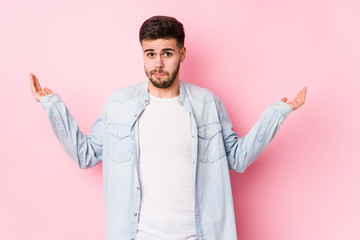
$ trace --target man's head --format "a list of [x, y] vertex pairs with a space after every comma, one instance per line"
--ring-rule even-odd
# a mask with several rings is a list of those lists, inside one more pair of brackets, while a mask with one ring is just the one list
[[183, 24], [172, 17], [166, 16], [153, 16], [145, 21], [142, 25], [139, 32], [139, 40], [141, 44], [144, 39], [149, 40], [153, 40], [162, 38], [166, 39], [168, 38], [172, 38], [176, 39], [179, 49], [181, 49], [184, 45], [185, 34], [184, 31]]
[[144, 65], [146, 74], [152, 84], [158, 88], [169, 88], [175, 80], [178, 80], [180, 63], [184, 61], [186, 53], [186, 49], [184, 46], [184, 40], [185, 36], [184, 32], [183, 25], [174, 18], [165, 16], [154, 16], [144, 22], [140, 29], [139, 35], [139, 39], [143, 49]]

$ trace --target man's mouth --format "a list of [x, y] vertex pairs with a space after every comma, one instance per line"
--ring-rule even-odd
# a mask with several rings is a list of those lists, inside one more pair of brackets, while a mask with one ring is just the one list
[[154, 73], [152, 74], [156, 77], [162, 77], [167, 75], [164, 73]]

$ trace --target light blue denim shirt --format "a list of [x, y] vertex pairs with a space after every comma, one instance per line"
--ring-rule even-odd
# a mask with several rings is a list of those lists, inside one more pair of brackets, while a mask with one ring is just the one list
[[[189, 114], [191, 130], [190, 136], [192, 144], [191, 155], [194, 163], [195, 179], [195, 201], [194, 212], [197, 240], [233, 240], [237, 239], [231, 187], [229, 173], [229, 169], [241, 173], [261, 154], [279, 129], [280, 125], [292, 110], [289, 105], [279, 100], [263, 112], [259, 121], [255, 124], [247, 135], [241, 138], [234, 132], [230, 119], [221, 101], [211, 91], [180, 81], [180, 90], [179, 103]], [[138, 126], [139, 117], [149, 103], [148, 81], [139, 84], [119, 90], [110, 96], [101, 114], [94, 123], [90, 134], [86, 135], [80, 131], [76, 122], [58, 95], [54, 94], [43, 97], [40, 102], [46, 111], [55, 134], [69, 156], [82, 168], [88, 168], [94, 166], [102, 161], [106, 216], [106, 240], [134, 240], [136, 237], [140, 206], [141, 190], [138, 172], [139, 155]]]

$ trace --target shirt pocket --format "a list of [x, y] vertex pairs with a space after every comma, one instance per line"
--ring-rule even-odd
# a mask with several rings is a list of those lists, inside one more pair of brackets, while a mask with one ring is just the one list
[[108, 148], [108, 153], [109, 159], [117, 163], [129, 161], [131, 158], [131, 149], [132, 143], [131, 132], [131, 128], [130, 126], [122, 125], [114, 123], [110, 123], [112, 124], [108, 124], [106, 131], [108, 136], [109, 144], [107, 150]]
[[222, 135], [222, 128], [220, 123], [214, 123], [212, 124], [206, 125], [202, 127], [198, 128], [198, 158], [200, 162], [207, 163], [211, 163], [215, 162], [225, 156], [225, 152], [223, 140]]

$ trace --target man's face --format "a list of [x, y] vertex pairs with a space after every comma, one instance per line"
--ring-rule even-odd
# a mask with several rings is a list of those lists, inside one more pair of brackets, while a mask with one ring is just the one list
[[180, 49], [177, 45], [176, 39], [172, 38], [167, 39], [159, 38], [161, 39], [149, 40], [144, 39], [141, 43], [142, 43], [144, 63], [145, 72], [148, 78], [153, 85], [158, 88], [167, 88], [172, 85], [175, 80], [177, 81], [179, 77], [179, 73], [180, 63], [184, 61], [185, 57], [186, 51], [185, 47]]

